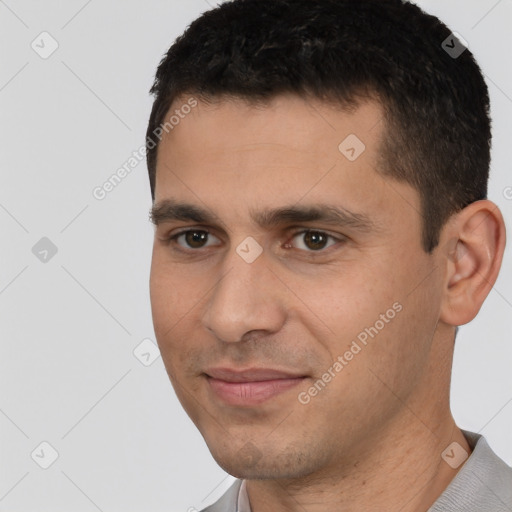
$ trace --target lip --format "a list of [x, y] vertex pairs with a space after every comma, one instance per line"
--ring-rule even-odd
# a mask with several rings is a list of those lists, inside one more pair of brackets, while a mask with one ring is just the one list
[[206, 371], [205, 373], [210, 389], [216, 396], [229, 405], [238, 406], [254, 406], [269, 400], [293, 388], [302, 382], [307, 376], [275, 369], [259, 368], [253, 368], [242, 370], [237, 370], [229, 368], [214, 368]]

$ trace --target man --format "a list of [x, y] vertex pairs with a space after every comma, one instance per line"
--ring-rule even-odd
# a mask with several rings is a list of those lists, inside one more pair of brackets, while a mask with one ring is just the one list
[[167, 371], [181, 404], [202, 434], [216, 462], [238, 480], [209, 511], [267, 512], [272, 511], [512, 511], [512, 470], [493, 453], [482, 436], [462, 430], [454, 423], [449, 404], [450, 373], [457, 326], [473, 320], [496, 280], [506, 243], [502, 213], [487, 197], [490, 138], [489, 101], [486, 85], [470, 51], [436, 18], [401, 0], [234, 0], [200, 16], [174, 44], [160, 64], [152, 91], [156, 96], [148, 127], [147, 160], [154, 204], [150, 215], [156, 226], [150, 285], [155, 333]]

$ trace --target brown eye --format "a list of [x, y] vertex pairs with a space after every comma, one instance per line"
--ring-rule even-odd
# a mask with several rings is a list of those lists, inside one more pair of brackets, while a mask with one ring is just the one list
[[[189, 230], [183, 231], [172, 236], [170, 240], [177, 245], [185, 249], [200, 249], [212, 245], [210, 242], [211, 233], [205, 230], [193, 229]], [[178, 241], [183, 238], [184, 240], [184, 244]]]
[[208, 236], [208, 233], [204, 231], [188, 231], [184, 233], [185, 237], [185, 240], [188, 245], [193, 248], [197, 248], [202, 247], [207, 240]]
[[[297, 233], [293, 236], [292, 240], [298, 239], [301, 243], [296, 244], [298, 248], [309, 252], [320, 251], [325, 248], [336, 244], [336, 242], [340, 240], [326, 233], [321, 231], [309, 230], [304, 230]], [[333, 242], [328, 244], [330, 238]]]
[[328, 238], [324, 233], [312, 231], [304, 233], [304, 240], [309, 249], [316, 250], [325, 248]]

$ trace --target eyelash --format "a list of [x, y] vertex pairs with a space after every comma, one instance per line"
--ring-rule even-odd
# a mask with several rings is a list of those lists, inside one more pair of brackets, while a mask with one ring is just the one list
[[[181, 236], [191, 232], [200, 232], [209, 235], [213, 234], [207, 229], [202, 229], [197, 228], [193, 229], [189, 229], [183, 230], [162, 240], [166, 243], [174, 246], [174, 250], [186, 253], [192, 253], [202, 251], [200, 250], [205, 248], [191, 249], [186, 249], [182, 247], [177, 243], [177, 239]], [[346, 240], [344, 236], [336, 237], [324, 231], [313, 229], [302, 229], [292, 233], [290, 240], [292, 240], [299, 235], [309, 233], [313, 233], [322, 235], [339, 243], [342, 243]], [[337, 244], [333, 244], [326, 247], [315, 251], [313, 250], [297, 249], [313, 256], [317, 255], [325, 255], [328, 249], [329, 249]], [[289, 242], [285, 243], [289, 245]]]

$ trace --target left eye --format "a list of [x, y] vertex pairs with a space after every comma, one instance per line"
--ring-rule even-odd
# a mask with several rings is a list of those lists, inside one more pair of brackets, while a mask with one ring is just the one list
[[[291, 240], [297, 239], [302, 240], [302, 247], [298, 247], [301, 249], [311, 251], [319, 251], [333, 245], [340, 240], [326, 233], [321, 231], [310, 230], [306, 230], [295, 234]], [[329, 245], [327, 245], [329, 238], [333, 242]], [[289, 246], [288, 242], [285, 246]]]

